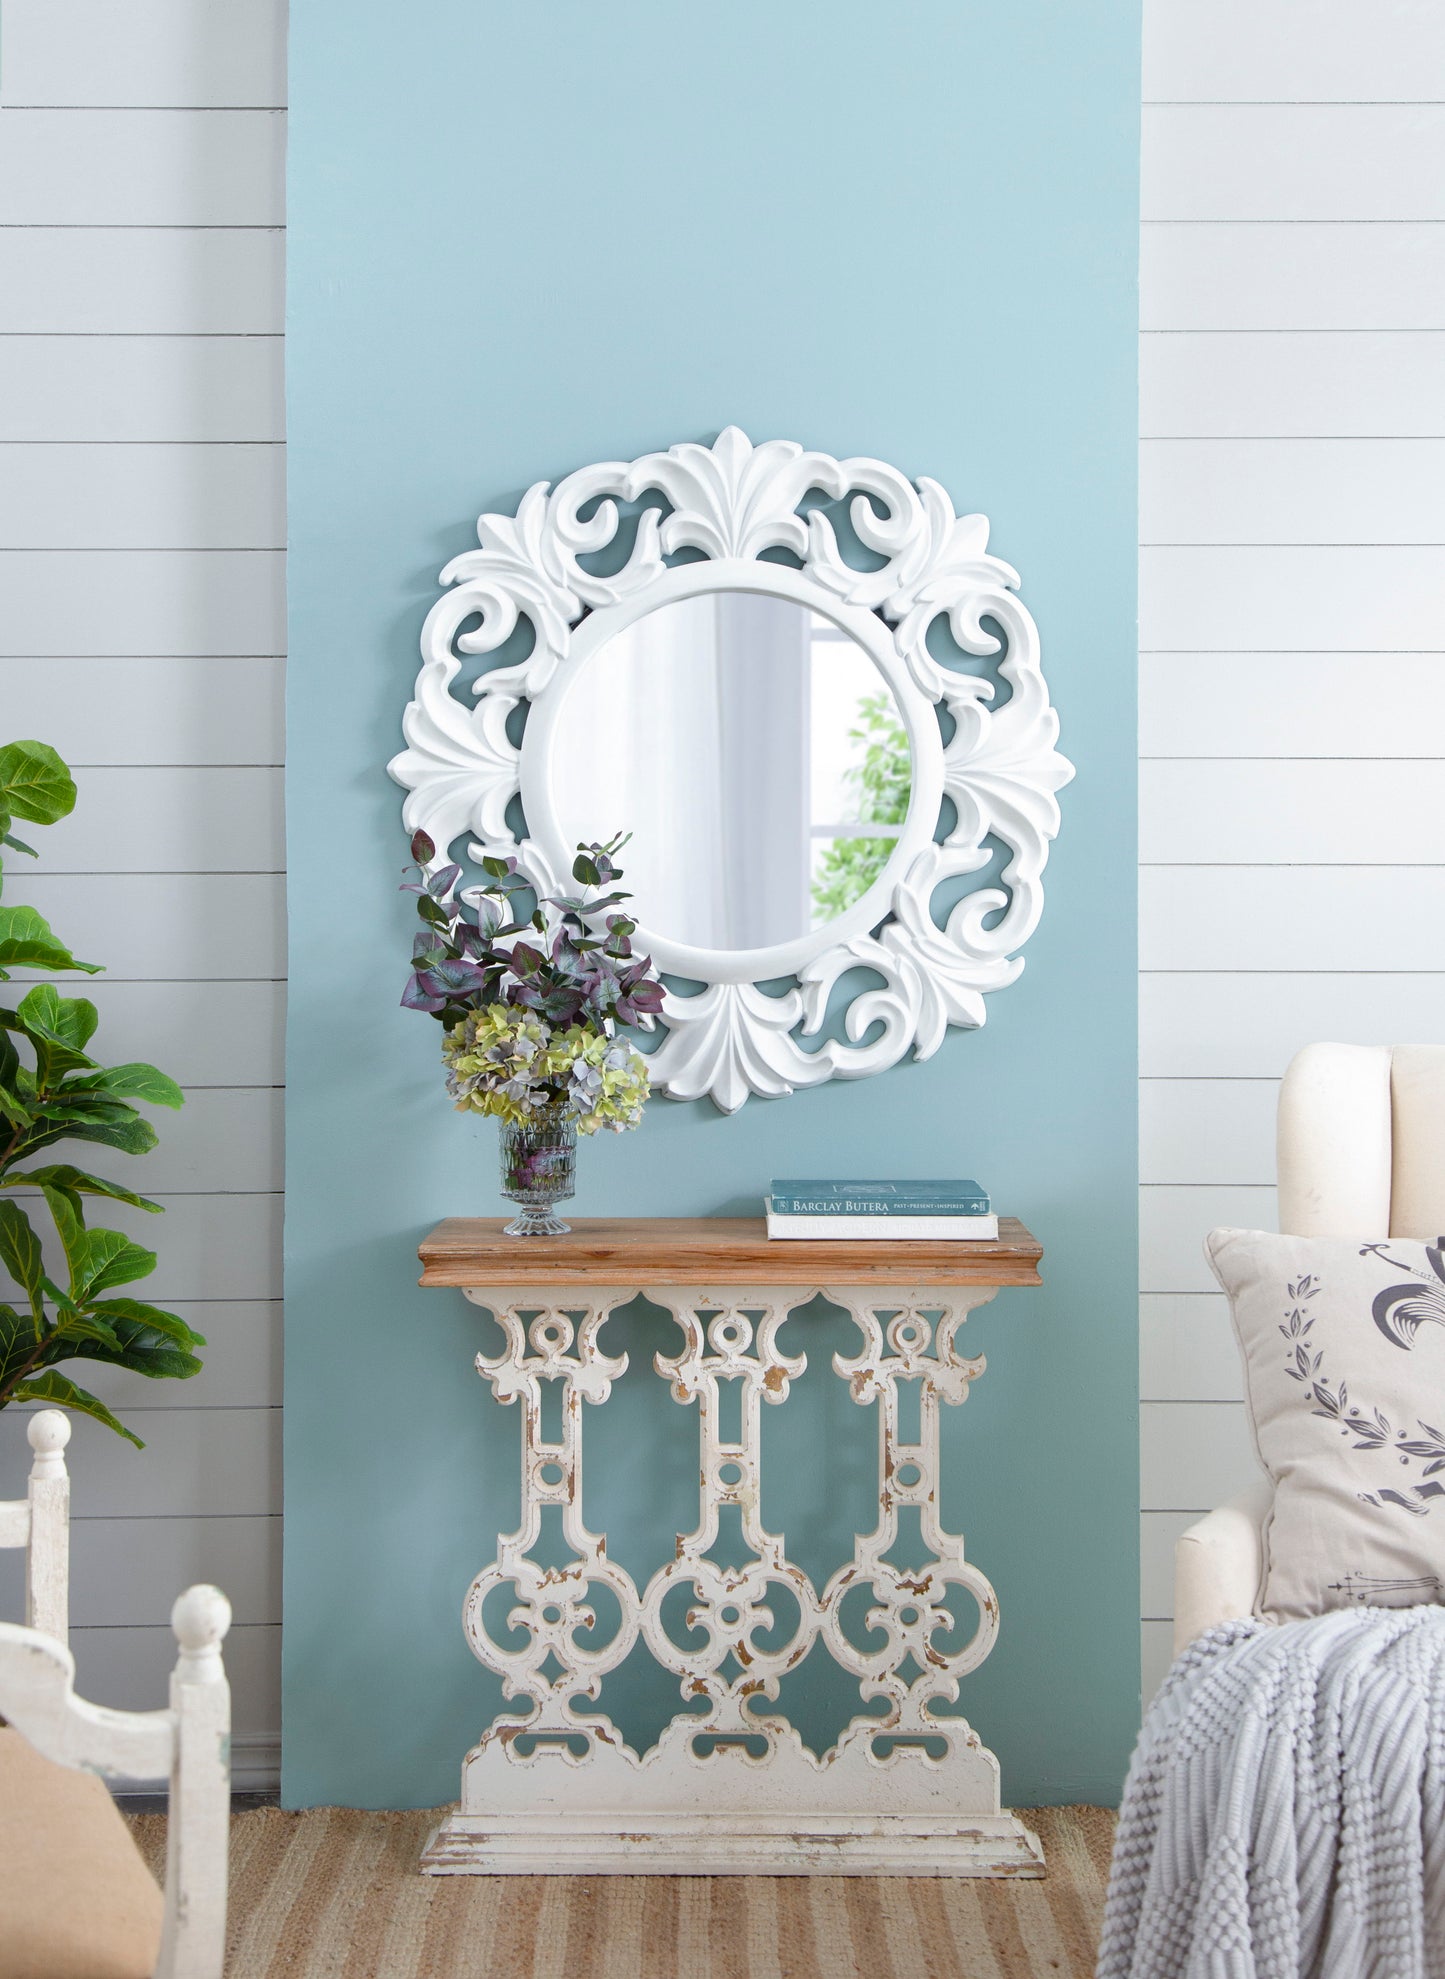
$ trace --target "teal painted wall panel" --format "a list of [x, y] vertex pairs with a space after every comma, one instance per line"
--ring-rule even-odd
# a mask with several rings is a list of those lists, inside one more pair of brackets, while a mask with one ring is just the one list
[[[439, 1083], [436, 1026], [397, 1007], [411, 935], [397, 789], [385, 777], [440, 565], [471, 542], [478, 511], [510, 508], [530, 481], [740, 425], [753, 436], [888, 459], [992, 517], [991, 548], [1022, 571], [1069, 757], [1078, 765], [1024, 977], [928, 1063], [719, 1116], [710, 1106], [654, 1102], [638, 1134], [583, 1145], [578, 1213], [738, 1214], [753, 1209], [770, 1174], [866, 1171], [976, 1173], [1046, 1244], [1044, 1288], [1003, 1294], [966, 1328], [991, 1365], [965, 1409], [949, 1412], [947, 1514], [1002, 1597], [1000, 1647], [962, 1692], [1017, 1804], [1116, 1796], [1138, 1714], [1135, 1178], [1135, 388], [1138, 24], [1133, 0], [922, 0], [895, 11], [850, 4], [595, 7], [292, 0], [288, 343], [291, 509], [288, 817], [291, 879], [286, 1378], [285, 1794], [288, 1804], [422, 1805], [455, 1797], [460, 1757], [500, 1699], [459, 1633], [464, 1588], [517, 1514], [516, 1415], [494, 1406], [470, 1364], [496, 1330], [457, 1295], [416, 1288], [415, 1242], [442, 1215], [496, 1211], [494, 1128], [450, 1113]], [[591, 1523], [609, 1522], [618, 1556], [664, 1543], [688, 1510], [693, 1417], [667, 1425], [643, 1363], [668, 1330], [645, 1312], [613, 1322], [635, 1368], [593, 1441]], [[827, 1349], [845, 1337], [826, 1316], [789, 1322], [814, 1359], [796, 1414], [769, 1420], [776, 1498], [804, 1550], [835, 1557], [868, 1484], [828, 1393]], [[614, 1686], [631, 1725], [671, 1711], [665, 1680], [638, 1670]]]

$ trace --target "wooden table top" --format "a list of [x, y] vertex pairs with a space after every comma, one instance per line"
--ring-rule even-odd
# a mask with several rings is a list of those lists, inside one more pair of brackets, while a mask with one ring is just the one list
[[423, 1286], [466, 1287], [545, 1285], [592, 1280], [614, 1285], [752, 1286], [886, 1284], [895, 1286], [1038, 1285], [1042, 1247], [1018, 1219], [1000, 1217], [998, 1240], [861, 1241], [857, 1240], [770, 1240], [761, 1218], [576, 1218], [568, 1236], [520, 1239], [503, 1234], [504, 1218], [448, 1218], [437, 1226], [419, 1245]]

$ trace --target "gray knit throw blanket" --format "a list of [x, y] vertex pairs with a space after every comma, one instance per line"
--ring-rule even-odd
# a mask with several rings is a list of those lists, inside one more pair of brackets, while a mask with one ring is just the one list
[[1115, 1846], [1097, 1979], [1445, 1979], [1445, 1607], [1355, 1608], [1276, 1628], [1255, 1620], [1224, 1624], [1201, 1637], [1179, 1657], [1147, 1716], [1129, 1773]]

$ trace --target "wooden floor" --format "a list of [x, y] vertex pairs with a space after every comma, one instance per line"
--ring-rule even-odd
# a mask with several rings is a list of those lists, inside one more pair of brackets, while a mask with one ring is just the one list
[[[437, 1812], [373, 1813], [326, 1809], [291, 1815], [271, 1807], [233, 1817], [230, 1979], [569, 1979], [1092, 1979], [1115, 1816], [1102, 1808], [1072, 1807], [1024, 1814], [1044, 1843], [1050, 1872], [1043, 1881], [832, 1878], [429, 1878], [416, 1872], [417, 1855]], [[142, 1848], [159, 1871], [164, 1845], [164, 1816], [143, 1814], [133, 1821]]]

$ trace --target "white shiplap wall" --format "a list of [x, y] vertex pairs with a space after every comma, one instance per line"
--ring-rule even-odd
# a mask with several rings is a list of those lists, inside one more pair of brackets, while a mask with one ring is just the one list
[[[105, 961], [108, 974], [83, 985], [103, 1013], [98, 1040], [108, 1060], [153, 1059], [187, 1087], [183, 1113], [157, 1115], [162, 1145], [125, 1176], [166, 1202], [164, 1219], [130, 1219], [161, 1259], [144, 1291], [179, 1308], [210, 1340], [204, 1371], [189, 1384], [93, 1378], [148, 1444], [142, 1454], [83, 1420], [75, 1430], [74, 1641], [84, 1693], [117, 1706], [162, 1704], [172, 1655], [167, 1620], [172, 1597], [191, 1580], [216, 1580], [232, 1598], [237, 1785], [274, 1781], [279, 1760], [281, 1083], [284, 956], [281, 762], [285, 531], [282, 366], [285, 0], [7, 0], [0, 54], [0, 735], [49, 739], [75, 767], [81, 798], [72, 819], [42, 835], [39, 868], [14, 873], [11, 896], [41, 904], [79, 953]], [[23, 1423], [0, 1416], [0, 1496], [18, 1492], [24, 1474]], [[14, 1557], [6, 1562], [0, 1613], [16, 1612]]]
[[1141, 295], [1141, 1182], [1142, 1601], [1146, 1698], [1168, 1662], [1174, 1537], [1196, 1514], [1227, 1497], [1253, 1473], [1228, 1318], [1201, 1256], [1201, 1235], [1216, 1222], [1275, 1227], [1273, 1121], [1278, 1078], [1293, 1051], [1310, 1039], [1445, 1041], [1445, 7], [1395, 0], [1145, 0]]

